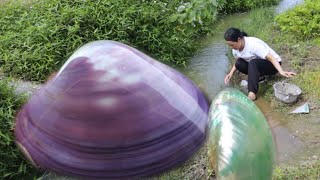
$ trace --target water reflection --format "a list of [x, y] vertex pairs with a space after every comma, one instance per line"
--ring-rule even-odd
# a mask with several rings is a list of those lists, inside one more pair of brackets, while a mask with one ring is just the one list
[[213, 42], [207, 47], [201, 50], [201, 52], [190, 60], [190, 64], [183, 70], [186, 75], [194, 80], [206, 94], [212, 100], [216, 94], [226, 86], [223, 81], [225, 75], [228, 70], [228, 66], [229, 64], [228, 59], [226, 55], [228, 49], [223, 43]]
[[303, 0], [282, 0], [276, 8], [275, 10], [277, 14], [281, 13], [295, 6], [304, 2]]

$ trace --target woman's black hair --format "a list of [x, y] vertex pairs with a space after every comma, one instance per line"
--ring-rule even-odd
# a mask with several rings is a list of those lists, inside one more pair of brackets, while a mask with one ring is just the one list
[[235, 28], [230, 28], [225, 32], [224, 37], [226, 41], [230, 41], [237, 42], [239, 37], [240, 38], [242, 39], [244, 36], [248, 36], [249, 35], [245, 32], [241, 32], [239, 29]]

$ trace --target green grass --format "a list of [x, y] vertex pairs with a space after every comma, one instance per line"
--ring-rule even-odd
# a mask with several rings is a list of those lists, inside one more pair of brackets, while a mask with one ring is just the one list
[[294, 82], [303, 88], [304, 92], [312, 96], [312, 99], [320, 99], [320, 67], [315, 68], [317, 69], [310, 69], [302, 71], [297, 77]]
[[150, 0], [135, 1], [119, 0], [107, 0], [103, 1], [89, 0], [84, 1], [82, 0], [33, 0], [27, 3], [23, 0], [18, 0], [7, 3], [1, 4], [0, 19], [0, 59], [1, 67], [5, 72], [18, 78], [35, 81], [45, 81], [48, 75], [60, 68], [62, 65], [70, 56], [77, 49], [87, 43], [98, 40], [112, 40], [124, 43], [136, 48], [154, 58], [165, 63], [180, 64], [184, 64], [186, 60], [194, 54], [201, 45], [197, 40], [200, 36], [212, 32], [211, 25], [214, 21], [216, 16], [216, 7], [220, 4], [214, 4], [207, 0], [198, 0], [191, 5], [187, 6], [185, 11], [178, 12], [176, 8], [181, 5], [179, 0], [150, 1]]
[[207, 154], [208, 152], [208, 148], [206, 145], [202, 145], [204, 146], [192, 157], [187, 161], [183, 164], [169, 171], [164, 173], [159, 176], [153, 178], [153, 180], [167, 180], [178, 179], [207, 179], [214, 178], [214, 174], [213, 170], [210, 165], [209, 159]]
[[26, 95], [16, 95], [14, 92], [14, 88], [9, 84], [10, 80], [8, 79], [1, 79], [0, 82], [0, 150], [0, 178], [12, 179], [33, 178], [33, 176], [38, 174], [34, 167], [28, 162], [24, 158], [14, 142], [14, 121], [16, 113], [25, 102], [27, 98]]
[[319, 180], [320, 178], [320, 160], [313, 162], [305, 164], [306, 165], [301, 165], [297, 167], [287, 166], [289, 167], [279, 167], [275, 168], [273, 175], [273, 180]]

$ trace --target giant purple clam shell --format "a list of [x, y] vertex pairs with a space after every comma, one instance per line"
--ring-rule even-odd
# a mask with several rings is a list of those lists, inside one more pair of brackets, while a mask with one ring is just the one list
[[152, 175], [161, 172], [186, 160], [199, 148], [204, 140], [207, 122], [208, 104], [202, 92], [187, 78], [177, 71], [157, 61], [129, 46], [113, 41], [96, 41], [85, 45], [76, 51], [63, 66], [56, 76], [46, 83], [44, 87], [34, 94], [17, 115], [15, 131], [16, 141], [35, 164], [43, 169], [66, 175], [91, 179], [122, 178], [128, 178]]

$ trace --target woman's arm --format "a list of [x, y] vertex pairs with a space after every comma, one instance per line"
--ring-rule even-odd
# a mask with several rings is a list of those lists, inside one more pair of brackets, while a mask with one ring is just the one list
[[277, 60], [269, 53], [268, 53], [266, 57], [267, 60], [269, 60], [282, 76], [289, 77], [293, 77], [291, 76], [296, 75], [295, 73], [291, 72], [284, 71]]
[[236, 70], [235, 63], [232, 68], [229, 73], [229, 74], [233, 75]]
[[230, 74], [227, 74], [224, 80], [225, 84], [228, 84], [232, 76], [236, 70], [235, 64], [234, 64], [229, 73]]

